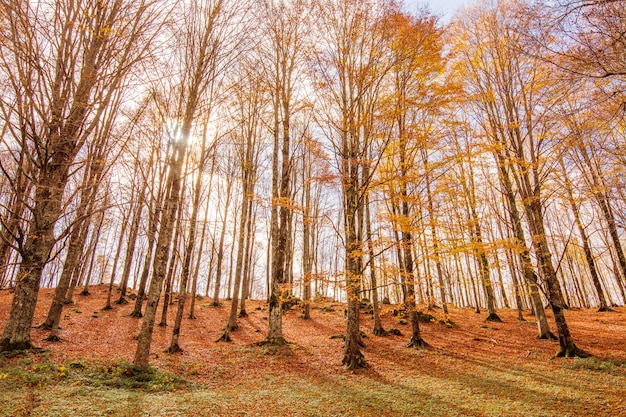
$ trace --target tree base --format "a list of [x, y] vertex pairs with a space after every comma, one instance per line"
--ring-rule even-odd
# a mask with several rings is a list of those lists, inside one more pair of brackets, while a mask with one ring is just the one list
[[408, 348], [414, 348], [418, 349], [425, 348], [429, 346], [421, 337], [419, 338], [412, 337], [407, 345]]
[[198, 318], [194, 315], [190, 314], [188, 317], [188, 319], [192, 320], [196, 320]]
[[572, 357], [587, 358], [593, 356], [585, 351], [577, 347], [573, 343], [571, 346], [561, 347], [555, 355], [556, 358], [562, 357], [565, 358], [574, 358]]
[[162, 321], [157, 325], [160, 327], [167, 327], [167, 322]]
[[52, 342], [59, 342], [63, 340], [57, 335], [55, 334], [50, 334], [49, 336], [44, 339], [45, 341]]
[[232, 340], [228, 332], [224, 332], [221, 337], [216, 340], [216, 343], [221, 342], [232, 342]]
[[30, 340], [21, 342], [10, 342], [10, 339], [6, 338], [0, 340], [0, 352], [8, 352], [23, 351], [35, 348]]
[[238, 317], [241, 318], [243, 318], [248, 317], [248, 313], [244, 310], [241, 310], [239, 313]]
[[47, 324], [49, 323], [45, 322], [35, 327], [36, 329], [45, 330], [52, 330], [52, 324]]
[[539, 334], [538, 339], [555, 341], [558, 340], [557, 336], [552, 333], [553, 332], [549, 332], [546, 334], [540, 335]]
[[372, 332], [374, 335], [382, 337], [388, 336], [389, 333], [382, 327], [382, 325], [380, 326], [375, 326]]
[[102, 311], [106, 311], [111, 310], [113, 309], [111, 305], [109, 304], [108, 304], [102, 308]]
[[134, 318], [142, 318], [143, 316], [144, 315], [140, 312], [137, 312], [133, 311], [129, 316], [129, 317]]
[[288, 343], [283, 337], [277, 337], [275, 338], [267, 338], [259, 342], [255, 343], [256, 346], [265, 346], [269, 345], [276, 346], [285, 346], [289, 345], [289, 341]]
[[115, 301], [115, 304], [121, 305], [125, 305], [128, 304], [128, 300], [126, 298], [122, 297]]
[[90, 294], [90, 292], [86, 289], [82, 291], [81, 291], [79, 295], [84, 296], [89, 296]]
[[597, 312], [614, 312], [616, 311], [607, 306], [603, 306], [598, 309]]
[[490, 313], [486, 319], [486, 321], [495, 322], [502, 322], [502, 319], [495, 313]]
[[343, 365], [346, 365], [348, 370], [354, 370], [368, 367], [363, 355], [360, 352], [356, 354], [346, 354], [343, 359], [342, 362]]
[[173, 354], [176, 353], [183, 352], [183, 350], [179, 345], [178, 343], [173, 343], [175, 344], [170, 345], [166, 351], [165, 349], [165, 353]]

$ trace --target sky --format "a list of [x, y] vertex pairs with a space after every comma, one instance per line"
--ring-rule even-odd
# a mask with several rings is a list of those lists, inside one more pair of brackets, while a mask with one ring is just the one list
[[427, 4], [430, 10], [435, 14], [441, 16], [444, 21], [448, 21], [457, 9], [463, 6], [470, 4], [472, 0], [405, 0], [405, 4], [408, 11], [411, 11], [420, 5]]

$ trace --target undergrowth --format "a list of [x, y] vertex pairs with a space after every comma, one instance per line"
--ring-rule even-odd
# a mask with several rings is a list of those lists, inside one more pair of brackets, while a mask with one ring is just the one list
[[626, 361], [622, 361], [610, 358], [587, 357], [589, 358], [576, 358], [570, 363], [566, 365], [567, 368], [575, 370], [589, 370], [601, 372], [610, 373], [620, 369], [626, 369]]
[[172, 391], [186, 385], [186, 381], [176, 376], [153, 367], [140, 367], [128, 362], [117, 359], [110, 362], [89, 362], [82, 360], [66, 363], [58, 364], [51, 360], [48, 354], [33, 355], [29, 352], [24, 352], [22, 356], [10, 358], [0, 357], [0, 388], [34, 387], [42, 387], [62, 381], [73, 386], [106, 387], [152, 391]]

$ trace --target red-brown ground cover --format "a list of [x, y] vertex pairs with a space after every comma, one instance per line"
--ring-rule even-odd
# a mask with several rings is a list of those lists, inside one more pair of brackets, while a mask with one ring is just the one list
[[[527, 313], [525, 322], [517, 321], [515, 311], [504, 309], [498, 312], [504, 323], [485, 322], [483, 314], [477, 314], [471, 309], [451, 308], [450, 318], [458, 327], [449, 328], [439, 323], [421, 324], [423, 336], [432, 349], [463, 358], [485, 361], [493, 360], [519, 363], [550, 360], [558, 348], [554, 342], [537, 339], [534, 318]], [[74, 305], [66, 306], [61, 324], [61, 342], [45, 342], [48, 331], [32, 328], [32, 338], [35, 345], [52, 350], [54, 358], [97, 360], [121, 359], [132, 362], [136, 346], [135, 336], [139, 331], [141, 319], [129, 318], [133, 303], [114, 306], [114, 310], [102, 311], [106, 298], [106, 287], [92, 287], [90, 296], [76, 296]], [[184, 366], [195, 366], [199, 378], [211, 378], [213, 368], [222, 364], [224, 352], [230, 349], [231, 344], [217, 343], [231, 306], [227, 301], [220, 307], [211, 307], [209, 299], [198, 297], [196, 304], [196, 320], [184, 318], [180, 341], [184, 352], [172, 355], [164, 353], [170, 342], [176, 304], [169, 306], [168, 327], [155, 327], [151, 359], [153, 365], [175, 372]], [[313, 304], [312, 320], [302, 320], [297, 307], [284, 315], [284, 333], [287, 340], [301, 350], [304, 357], [301, 361], [291, 360], [284, 364], [294, 373], [314, 370], [324, 373], [346, 373], [341, 365], [342, 340], [330, 338], [344, 331], [343, 305], [339, 303], [323, 302]], [[596, 357], [626, 360], [626, 309], [622, 307], [608, 313], [600, 313], [593, 310], [571, 309], [566, 315], [577, 345]], [[403, 336], [378, 337], [371, 335], [372, 321], [370, 314], [361, 314], [361, 328], [368, 336], [364, 341], [366, 345], [363, 351], [372, 372], [393, 372], [397, 367], [392, 358], [406, 354], [405, 346], [410, 327], [392, 314], [394, 306], [383, 306], [382, 322], [386, 329], [397, 328], [403, 332]], [[239, 327], [233, 334], [234, 345], [247, 345], [263, 340], [267, 326], [267, 312], [263, 301], [249, 301], [246, 306], [250, 317], [238, 319]], [[52, 289], [42, 289], [35, 317], [35, 325], [44, 321], [52, 296]], [[12, 293], [4, 289], [0, 294], [0, 325], [4, 325], [9, 312]], [[229, 375], [229, 380], [234, 381], [245, 376], [240, 364], [233, 364]], [[437, 317], [443, 315], [440, 309], [429, 312]], [[260, 360], [257, 366], [268, 366]]]

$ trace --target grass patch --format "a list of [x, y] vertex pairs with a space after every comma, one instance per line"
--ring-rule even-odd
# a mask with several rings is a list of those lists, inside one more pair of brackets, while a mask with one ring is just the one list
[[589, 358], [574, 358], [571, 363], [566, 364], [566, 368], [574, 370], [589, 370], [607, 373], [612, 373], [617, 370], [626, 368], [626, 361], [622, 361], [608, 358], [587, 357]]
[[108, 387], [126, 389], [135, 389], [149, 391], [172, 391], [186, 385], [186, 381], [176, 376], [150, 366], [142, 367], [120, 360], [109, 362], [90, 363], [86, 361], [76, 361], [64, 364], [57, 364], [45, 356], [28, 353], [21, 358], [3, 359], [0, 363], [0, 388], [7, 390], [14, 388], [35, 387], [43, 387], [61, 382], [65, 382], [72, 386]]

